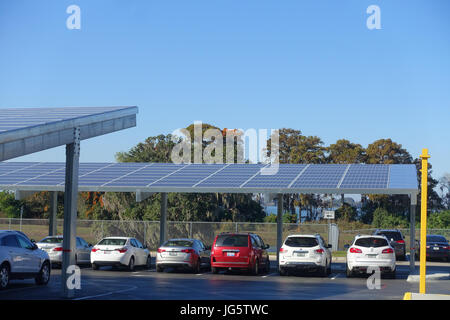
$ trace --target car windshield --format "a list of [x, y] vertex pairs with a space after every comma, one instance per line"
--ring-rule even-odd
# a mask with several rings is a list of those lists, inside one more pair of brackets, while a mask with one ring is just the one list
[[169, 240], [162, 245], [165, 247], [191, 247], [193, 246], [193, 242], [188, 240]]
[[53, 243], [58, 244], [63, 242], [63, 238], [61, 237], [48, 237], [43, 239], [39, 242], [42, 243]]
[[386, 239], [374, 237], [369, 237], [365, 238], [360, 238], [356, 240], [355, 244], [356, 246], [367, 247], [381, 247], [388, 246], [388, 241], [387, 243]]
[[434, 242], [447, 242], [446, 238], [442, 236], [427, 236], [427, 243]]
[[292, 247], [313, 247], [318, 245], [317, 240], [317, 239], [310, 237], [290, 237], [285, 241], [285, 245]]
[[121, 246], [125, 245], [127, 240], [125, 239], [116, 239], [111, 238], [107, 239], [104, 239], [99, 242], [98, 245], [106, 245]]
[[219, 235], [217, 238], [215, 246], [218, 247], [248, 247], [248, 235]]
[[388, 240], [394, 239], [393, 240], [395, 241], [402, 240], [401, 233], [399, 232], [395, 232], [384, 231], [377, 233], [377, 234], [386, 236]]

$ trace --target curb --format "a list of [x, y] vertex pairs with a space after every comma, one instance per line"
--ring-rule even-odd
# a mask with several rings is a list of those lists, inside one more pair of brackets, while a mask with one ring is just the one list
[[[427, 279], [425, 280], [450, 280], [450, 273], [436, 273], [434, 274], [427, 274], [425, 278]], [[415, 274], [413, 275], [409, 275], [407, 279], [407, 282], [419, 282], [420, 280], [420, 275]]]
[[406, 292], [403, 298], [403, 300], [450, 300], [450, 295], [436, 294], [423, 294], [408, 292]]

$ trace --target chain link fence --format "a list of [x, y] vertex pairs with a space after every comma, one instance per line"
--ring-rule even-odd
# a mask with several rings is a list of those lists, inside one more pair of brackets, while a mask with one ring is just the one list
[[[271, 223], [221, 222], [187, 222], [167, 221], [167, 238], [183, 238], [187, 237], [200, 239], [207, 245], [211, 245], [216, 235], [222, 232], [252, 232], [261, 236], [265, 243], [270, 245], [269, 251], [276, 252], [277, 238], [277, 223]], [[128, 236], [136, 238], [147, 246], [151, 250], [156, 250], [159, 244], [160, 226], [160, 221], [127, 221], [105, 220], [79, 220], [77, 222], [77, 235], [83, 238], [89, 243], [94, 244], [104, 237], [111, 236]], [[49, 227], [49, 223], [47, 219], [28, 219], [0, 218], [0, 230], [19, 230], [25, 233], [32, 239], [38, 241], [48, 235]], [[318, 233], [328, 242], [328, 224], [293, 224], [283, 223], [283, 240], [290, 234], [298, 233], [301, 234], [313, 234]], [[63, 220], [57, 220], [57, 234], [63, 234]]]

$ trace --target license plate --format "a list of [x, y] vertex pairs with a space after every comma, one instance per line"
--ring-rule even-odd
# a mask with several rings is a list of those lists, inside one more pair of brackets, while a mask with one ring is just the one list
[[368, 254], [367, 257], [370, 258], [376, 258], [377, 256], [377, 254]]
[[439, 247], [433, 247], [433, 250], [439, 250]]
[[177, 253], [175, 252], [169, 252], [169, 255], [172, 256], [177, 256]]
[[103, 251], [104, 254], [110, 254], [112, 252], [108, 251]]
[[296, 256], [299, 257], [305, 257], [306, 255], [306, 253], [296, 253]]
[[234, 252], [233, 252], [227, 252], [226, 256], [233, 256], [234, 258], [235, 254]]

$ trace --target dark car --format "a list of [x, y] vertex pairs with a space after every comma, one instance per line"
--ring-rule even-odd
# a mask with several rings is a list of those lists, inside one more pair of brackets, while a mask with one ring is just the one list
[[394, 248], [396, 256], [396, 260], [406, 260], [406, 246], [403, 234], [397, 229], [377, 229], [374, 233], [374, 235], [384, 235], [389, 241], [391, 246]]
[[[426, 259], [441, 259], [445, 261], [450, 261], [450, 248], [448, 240], [444, 236], [440, 235], [427, 235], [426, 240]], [[416, 254], [416, 259], [419, 259], [420, 255], [420, 241], [416, 240], [417, 244], [416, 249], [417, 247]]]
[[246, 270], [256, 275], [262, 270], [269, 273], [270, 267], [270, 263], [268, 254], [266, 250], [269, 248], [258, 235], [251, 233], [220, 233], [215, 239], [211, 251], [211, 268], [213, 273], [217, 273], [221, 270]]

